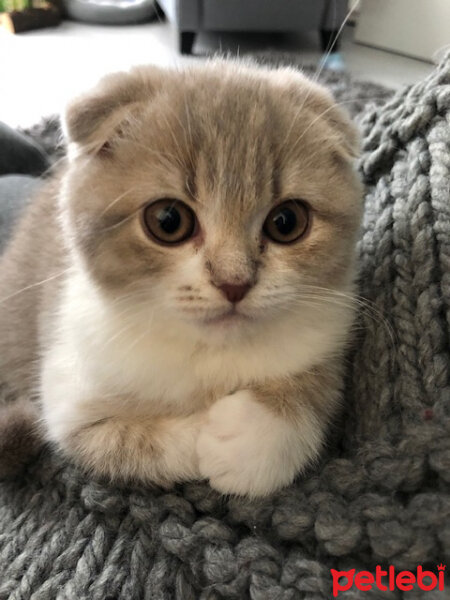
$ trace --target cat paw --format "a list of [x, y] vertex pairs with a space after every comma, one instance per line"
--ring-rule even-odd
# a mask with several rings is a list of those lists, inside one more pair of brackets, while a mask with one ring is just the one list
[[208, 479], [212, 487], [221, 492], [253, 497], [264, 496], [292, 482], [302, 462], [302, 446], [292, 425], [272, 413], [261, 403], [257, 401], [251, 391], [243, 390], [220, 399], [210, 408], [207, 419], [201, 430], [197, 443], [197, 450], [200, 472], [203, 478]]

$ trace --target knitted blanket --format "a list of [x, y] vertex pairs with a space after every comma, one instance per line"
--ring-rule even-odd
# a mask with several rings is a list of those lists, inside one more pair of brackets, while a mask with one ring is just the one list
[[[449, 385], [450, 287], [450, 55], [428, 79], [399, 93], [383, 107], [368, 109], [360, 122], [364, 137], [361, 171], [367, 185], [366, 210], [359, 246], [361, 295], [373, 303], [362, 307], [354, 349], [348, 359], [345, 412], [320, 465], [287, 489], [266, 500], [250, 501], [219, 496], [204, 483], [185, 484], [168, 491], [138, 487], [122, 489], [93, 482], [48, 449], [18, 479], [0, 482], [0, 600], [246, 600], [329, 600], [333, 597], [331, 569], [375, 570], [378, 565], [416, 571], [418, 564], [437, 573], [436, 564], [450, 562], [450, 389]], [[338, 596], [347, 600], [403, 598], [399, 589], [361, 592], [354, 586]], [[450, 590], [449, 581], [446, 592], [414, 590], [406, 593], [408, 599], [442, 600]]]

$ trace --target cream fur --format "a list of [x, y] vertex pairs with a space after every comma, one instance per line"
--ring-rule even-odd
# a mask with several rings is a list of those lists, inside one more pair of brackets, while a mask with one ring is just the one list
[[[354, 244], [361, 214], [360, 187], [352, 165], [357, 145], [355, 130], [323, 89], [288, 69], [271, 70], [222, 60], [177, 71], [146, 67], [106, 78], [97, 88], [69, 106], [65, 127], [70, 149], [67, 165], [31, 208], [1, 266], [6, 293], [14, 296], [18, 288], [31, 289], [30, 295], [1, 313], [0, 327], [20, 337], [16, 346], [8, 344], [9, 358], [0, 365], [11, 388], [25, 397], [38, 392], [41, 424], [47, 438], [96, 476], [163, 484], [205, 477], [219, 492], [263, 496], [289, 483], [316, 457], [339, 405], [342, 356], [355, 315], [353, 298]], [[174, 198], [188, 205], [197, 217], [197, 234], [179, 246], [159, 245], [142, 224], [146, 204], [163, 198]], [[263, 225], [270, 210], [281, 201], [296, 199], [307, 204], [310, 225], [303, 238], [291, 244], [276, 244], [265, 234]], [[250, 284], [246, 297], [233, 307], [220, 290], [221, 284]]]
[[[338, 352], [350, 324], [351, 313], [337, 304], [332, 310], [327, 307], [329, 321], [323, 319], [323, 307], [307, 314], [308, 325], [303, 316], [284, 315], [256, 329], [248, 340], [239, 336], [230, 345], [214, 342], [209, 345], [190, 323], [183, 324], [177, 321], [173, 330], [169, 321], [161, 321], [149, 311], [147, 327], [143, 325], [142, 313], [131, 311], [128, 322], [111, 306], [80, 266], [69, 274], [62, 300], [53, 342], [44, 356], [41, 393], [43, 417], [50, 440], [71, 451], [73, 434], [105, 418], [129, 419], [131, 415], [142, 426], [142, 416], [160, 418], [171, 414], [171, 428], [158, 442], [165, 461], [153, 465], [136, 449], [134, 467], [128, 469], [135, 477], [159, 481], [208, 477], [215, 488], [223, 492], [256, 495], [266, 494], [291, 481], [301, 466], [317, 453], [324, 433], [312, 411], [303, 411], [300, 436], [298, 426], [276, 416], [255, 401], [251, 391], [236, 391], [268, 378], [284, 377], [305, 370]], [[114, 425], [106, 432], [97, 428], [86, 440], [83, 453], [93, 454], [114, 435]], [[228, 445], [220, 442], [220, 435], [230, 435], [234, 428], [236, 435]], [[228, 460], [231, 467], [225, 476], [218, 472]], [[115, 468], [103, 466], [102, 471], [113, 477]], [[227, 340], [227, 331], [217, 334]], [[86, 462], [87, 466], [94, 466], [90, 457]], [[278, 452], [274, 448], [281, 442]]]

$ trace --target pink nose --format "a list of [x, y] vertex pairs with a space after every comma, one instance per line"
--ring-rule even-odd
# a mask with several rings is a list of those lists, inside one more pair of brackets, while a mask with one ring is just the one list
[[252, 286], [248, 283], [238, 285], [226, 283], [217, 286], [223, 293], [230, 303], [235, 303], [240, 302], [245, 296], [248, 292]]

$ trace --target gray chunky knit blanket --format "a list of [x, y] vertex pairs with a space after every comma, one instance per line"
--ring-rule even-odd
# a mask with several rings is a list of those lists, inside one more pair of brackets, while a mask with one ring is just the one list
[[[0, 483], [0, 600], [232, 600], [330, 600], [332, 596], [330, 569], [373, 570], [377, 564], [412, 570], [423, 564], [436, 572], [436, 563], [450, 564], [450, 389], [449, 384], [450, 282], [450, 57], [425, 81], [399, 93], [383, 107], [367, 109], [360, 122], [364, 137], [361, 171], [367, 185], [366, 212], [359, 246], [360, 266], [360, 294], [372, 302], [375, 309], [362, 308], [354, 351], [349, 355], [345, 413], [340, 427], [333, 435], [321, 464], [286, 490], [266, 500], [253, 502], [219, 496], [203, 483], [187, 484], [172, 490], [135, 488], [120, 489], [95, 483], [47, 449], [21, 478]], [[354, 587], [338, 596], [347, 600], [401, 598], [402, 591], [359, 591]], [[446, 593], [411, 591], [405, 597], [416, 600], [444, 598], [450, 588], [448, 581]]]

